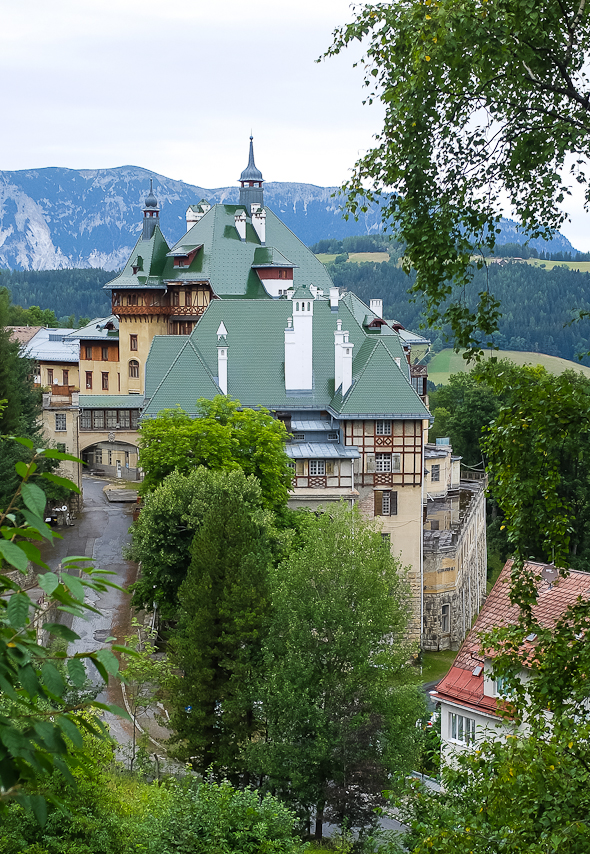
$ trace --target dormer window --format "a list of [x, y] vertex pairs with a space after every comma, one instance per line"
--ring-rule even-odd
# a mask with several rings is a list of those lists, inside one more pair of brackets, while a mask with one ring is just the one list
[[133, 265], [132, 268], [133, 275], [136, 275], [138, 272], [139, 268], [137, 265]]

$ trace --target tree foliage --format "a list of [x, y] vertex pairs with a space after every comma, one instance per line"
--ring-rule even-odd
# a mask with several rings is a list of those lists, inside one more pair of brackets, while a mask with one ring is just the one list
[[[559, 376], [552, 375], [539, 366], [517, 367], [506, 362], [500, 372], [487, 363], [478, 369], [479, 375], [494, 389], [503, 395], [504, 401], [482, 444], [489, 460], [490, 488], [504, 515], [509, 545], [516, 558], [514, 576], [522, 573], [525, 560], [531, 557], [563, 567], [573, 566], [586, 569], [589, 544], [587, 535], [590, 509], [589, 455], [590, 451], [590, 381], [582, 375], [568, 371]], [[524, 605], [536, 599], [534, 584], [521, 578]]]
[[[93, 707], [120, 712], [117, 708], [93, 701], [71, 703], [68, 683], [60, 672], [65, 662], [70, 681], [76, 687], [84, 686], [87, 677], [84, 661], [91, 661], [104, 681], [118, 672], [118, 661], [110, 648], [73, 655], [43, 647], [38, 643], [33, 618], [39, 611], [39, 607], [10, 575], [0, 574], [0, 682], [3, 705], [0, 709], [0, 809], [11, 799], [16, 799], [33, 809], [39, 821], [43, 822], [46, 816], [45, 799], [34, 791], [55, 769], [73, 783], [72, 769], [79, 765], [83, 742], [80, 727], [86, 728], [104, 737], [104, 727], [97, 718], [93, 723], [74, 714], [82, 708]], [[45, 571], [38, 579], [48, 599], [60, 611], [80, 615], [97, 610], [85, 601], [86, 590], [102, 592], [115, 585], [106, 578], [110, 573], [82, 565], [88, 559], [72, 557], [64, 560], [62, 573], [54, 574], [44, 562], [35, 543], [43, 539], [51, 541], [57, 536], [43, 521], [46, 497], [41, 485], [55, 478], [52, 474], [38, 471], [42, 459], [73, 460], [77, 458], [51, 450], [34, 449], [31, 440], [20, 438], [15, 440], [30, 452], [28, 465], [20, 461], [15, 467], [21, 481], [11, 501], [0, 514], [0, 557], [9, 567], [25, 573], [30, 562]], [[48, 622], [43, 626], [50, 635], [71, 641], [80, 639], [75, 632], [58, 622]], [[68, 488], [79, 491], [73, 483]]]
[[164, 410], [155, 418], [143, 421], [140, 430], [140, 463], [145, 473], [143, 491], [154, 490], [172, 470], [185, 473], [200, 465], [216, 470], [229, 471], [241, 469], [248, 475], [256, 475], [261, 485], [264, 503], [269, 507], [277, 509], [285, 505], [291, 483], [291, 471], [284, 449], [286, 435], [285, 426], [266, 410], [240, 409], [240, 403], [218, 394], [212, 401], [202, 398], [198, 402], [198, 418], [192, 418], [181, 409]]
[[411, 293], [423, 296], [429, 325], [449, 324], [457, 346], [477, 350], [482, 335], [488, 339], [498, 326], [498, 302], [485, 287], [479, 292], [477, 304], [470, 309], [462, 299], [462, 287], [473, 278], [473, 255], [493, 245], [505, 196], [530, 235], [547, 234], [566, 218], [559, 206], [567, 193], [568, 179], [563, 179], [565, 156], [574, 155], [571, 180], [587, 184], [586, 167], [590, 138], [590, 107], [587, 72], [590, 25], [590, 6], [578, 0], [398, 0], [357, 6], [353, 22], [336, 30], [328, 56], [339, 53], [354, 40], [366, 41], [364, 68], [369, 102], [379, 98], [385, 109], [384, 125], [372, 149], [357, 162], [352, 177], [344, 186], [349, 211], [356, 215], [369, 200], [391, 191], [384, 204], [384, 216], [406, 248], [404, 269], [417, 271]]
[[256, 734], [254, 678], [260, 671], [262, 642], [266, 631], [269, 606], [268, 573], [273, 557], [269, 536], [269, 519], [263, 508], [263, 497], [258, 480], [239, 471], [209, 473], [210, 488], [206, 497], [206, 509], [191, 546], [192, 561], [179, 591], [179, 624], [171, 644], [172, 660], [183, 672], [172, 693], [173, 712], [171, 719], [180, 753], [202, 774], [210, 767], [218, 774], [238, 780], [243, 779], [244, 764], [241, 754], [242, 746]]
[[415, 724], [423, 712], [423, 700], [416, 687], [410, 662], [413, 647], [407, 640], [409, 593], [400, 565], [383, 542], [380, 533], [363, 521], [357, 510], [343, 505], [311, 519], [304, 545], [271, 572], [272, 613], [260, 685], [259, 726], [264, 735], [249, 746], [249, 765], [257, 773], [266, 777], [269, 788], [294, 805], [305, 819], [316, 813], [320, 836], [323, 818], [357, 827], [373, 824], [383, 789], [393, 776], [403, 775], [415, 760], [419, 733]]

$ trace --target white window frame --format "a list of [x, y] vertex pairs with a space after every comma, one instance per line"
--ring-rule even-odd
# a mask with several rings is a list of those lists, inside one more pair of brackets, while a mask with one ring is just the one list
[[309, 476], [325, 476], [326, 469], [324, 460], [314, 459], [309, 459]]
[[392, 469], [392, 457], [391, 453], [381, 453], [377, 452], [375, 455], [375, 471], [383, 473], [385, 472], [389, 473]]
[[390, 436], [392, 431], [391, 428], [391, 421], [384, 421], [378, 420], [376, 423], [375, 431], [376, 435], [386, 436]]
[[433, 464], [431, 467], [431, 482], [440, 482], [440, 472], [441, 468], [440, 464]]
[[472, 746], [475, 741], [475, 731], [476, 723], [475, 719], [462, 715], [451, 712], [449, 715], [449, 719], [450, 741], [468, 746]]
[[382, 516], [391, 516], [391, 493], [388, 491], [383, 491], [382, 496]]
[[[67, 432], [67, 417], [65, 413], [55, 413], [55, 428], [56, 432]], [[62, 425], [64, 426], [57, 426]]]

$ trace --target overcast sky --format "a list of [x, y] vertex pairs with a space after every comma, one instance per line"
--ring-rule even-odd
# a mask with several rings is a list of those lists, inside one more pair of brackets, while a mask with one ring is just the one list
[[[332, 30], [350, 19], [350, 0], [79, 0], [0, 0], [0, 73], [3, 134], [0, 138], [0, 171], [47, 167], [98, 168], [135, 164], [209, 189], [234, 184], [246, 163], [249, 132], [254, 133], [256, 161], [266, 181], [297, 181], [329, 186], [344, 182], [357, 157], [370, 147], [373, 134], [379, 130], [382, 113], [379, 105], [363, 106], [362, 73], [352, 65], [361, 54], [359, 48], [318, 64], [314, 61], [330, 46]], [[574, 222], [563, 230], [577, 248], [590, 251], [590, 240], [580, 200], [568, 204]]]

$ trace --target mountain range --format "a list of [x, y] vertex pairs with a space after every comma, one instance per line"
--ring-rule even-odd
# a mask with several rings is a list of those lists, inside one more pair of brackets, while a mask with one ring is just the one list
[[[141, 229], [143, 201], [148, 191], [151, 177], [161, 209], [160, 220], [162, 231], [172, 245], [185, 233], [185, 213], [188, 206], [205, 198], [212, 204], [218, 202], [237, 203], [239, 190], [237, 186], [208, 189], [174, 180], [140, 167], [123, 166], [110, 169], [77, 170], [64, 168], [48, 168], [0, 172], [0, 268], [15, 270], [34, 270], [94, 267], [115, 271], [125, 263]], [[306, 245], [311, 245], [324, 237], [340, 239], [353, 235], [377, 233], [382, 229], [379, 208], [374, 205], [357, 221], [343, 218], [338, 188], [299, 183], [271, 182], [265, 184], [264, 201]], [[567, 239], [558, 233], [552, 241], [531, 240], [530, 245], [550, 252], [575, 251]], [[498, 243], [523, 242], [517, 223], [503, 219]]]

